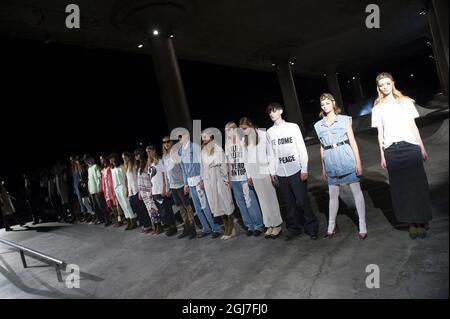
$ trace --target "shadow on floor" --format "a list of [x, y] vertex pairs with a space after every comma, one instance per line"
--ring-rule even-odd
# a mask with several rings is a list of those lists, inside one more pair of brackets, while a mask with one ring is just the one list
[[[37, 289], [27, 286], [21, 278], [17, 274], [10, 265], [6, 262], [2, 256], [0, 256], [0, 261], [3, 266], [0, 265], [0, 273], [11, 283], [16, 287], [21, 290], [29, 294], [34, 295], [50, 298], [78, 298], [95, 298], [97, 297], [81, 289], [76, 290], [80, 294], [68, 294], [63, 292], [52, 286], [48, 283], [33, 275], [34, 279], [38, 281], [46, 290]], [[63, 286], [65, 283], [57, 283]], [[22, 267], [22, 265], [19, 266]], [[3, 288], [6, 289], [6, 287]]]

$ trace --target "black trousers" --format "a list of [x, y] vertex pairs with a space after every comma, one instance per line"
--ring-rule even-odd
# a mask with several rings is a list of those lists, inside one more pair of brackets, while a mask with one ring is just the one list
[[111, 222], [107, 208], [106, 202], [104, 198], [104, 196], [102, 192], [90, 195], [94, 206], [94, 210], [98, 219], [102, 220], [107, 223]]
[[432, 213], [430, 201], [429, 188], [427, 177], [423, 165], [423, 160], [420, 148], [419, 146], [405, 142], [400, 142], [390, 146], [384, 150], [385, 158], [389, 177], [390, 189], [394, 212], [397, 220], [401, 222], [427, 224], [432, 218]]
[[310, 201], [307, 189], [307, 181], [302, 181], [300, 177], [300, 172], [287, 177], [278, 176], [278, 179], [282, 195], [287, 205], [287, 222], [286, 222], [288, 231], [294, 234], [299, 234], [304, 230], [309, 234], [317, 234], [319, 225], [317, 217], [313, 212], [310, 203]]
[[137, 194], [129, 197], [130, 204], [134, 213], [136, 214], [140, 225], [146, 228], [150, 227], [151, 226], [151, 222], [149, 214], [145, 205], [143, 201], [139, 199], [139, 195]]
[[160, 195], [153, 195], [153, 198], [160, 214], [162, 223], [165, 225], [175, 225], [175, 218], [172, 207], [172, 201], [169, 199]]

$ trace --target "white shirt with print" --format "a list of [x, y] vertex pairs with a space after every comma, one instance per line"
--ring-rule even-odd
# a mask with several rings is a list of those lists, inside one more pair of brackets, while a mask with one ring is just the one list
[[285, 177], [294, 175], [300, 171], [303, 173], [307, 173], [308, 157], [306, 146], [304, 142], [302, 134], [298, 125], [294, 123], [287, 122], [283, 120], [280, 124], [274, 124], [267, 132], [267, 146], [270, 164], [269, 166], [271, 175], [275, 175]]

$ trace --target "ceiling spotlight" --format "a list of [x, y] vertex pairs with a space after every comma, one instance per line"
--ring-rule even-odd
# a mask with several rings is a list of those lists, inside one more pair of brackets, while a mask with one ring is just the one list
[[143, 44], [140, 44], [137, 46], [139, 49], [143, 47]]
[[429, 58], [434, 59], [434, 56], [433, 55], [429, 55]]
[[156, 29], [154, 30], [153, 31], [153, 35], [157, 36], [159, 33], [160, 32]]
[[411, 72], [410, 77], [414, 77], [414, 74], [412, 73]]
[[426, 15], [427, 13], [428, 12], [424, 9], [423, 9], [418, 13], [421, 15]]
[[173, 38], [174, 38], [174, 35], [172, 34], [168, 37]]
[[357, 78], [354, 76], [351, 78], [354, 80]]
[[429, 46], [431, 46], [433, 44], [429, 41], [428, 41], [425, 43]]
[[273, 68], [274, 67], [277, 66], [273, 63], [271, 64]]
[[325, 77], [328, 75], [325, 73], [322, 75]]
[[351, 81], [350, 80], [347, 81], [350, 85]]
[[294, 65], [294, 62], [290, 62], [289, 61], [290, 65]]

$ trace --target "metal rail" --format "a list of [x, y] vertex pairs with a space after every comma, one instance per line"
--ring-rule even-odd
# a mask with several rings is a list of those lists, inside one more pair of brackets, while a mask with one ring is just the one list
[[48, 261], [53, 264], [54, 264], [57, 276], [59, 282], [63, 281], [62, 277], [61, 270], [65, 268], [66, 264], [64, 261], [58, 259], [45, 254], [34, 250], [29, 248], [4, 239], [0, 239], [0, 243], [2, 243], [18, 250], [20, 254], [23, 265], [24, 268], [28, 268], [25, 258], [25, 252], [29, 255], [35, 256]]

